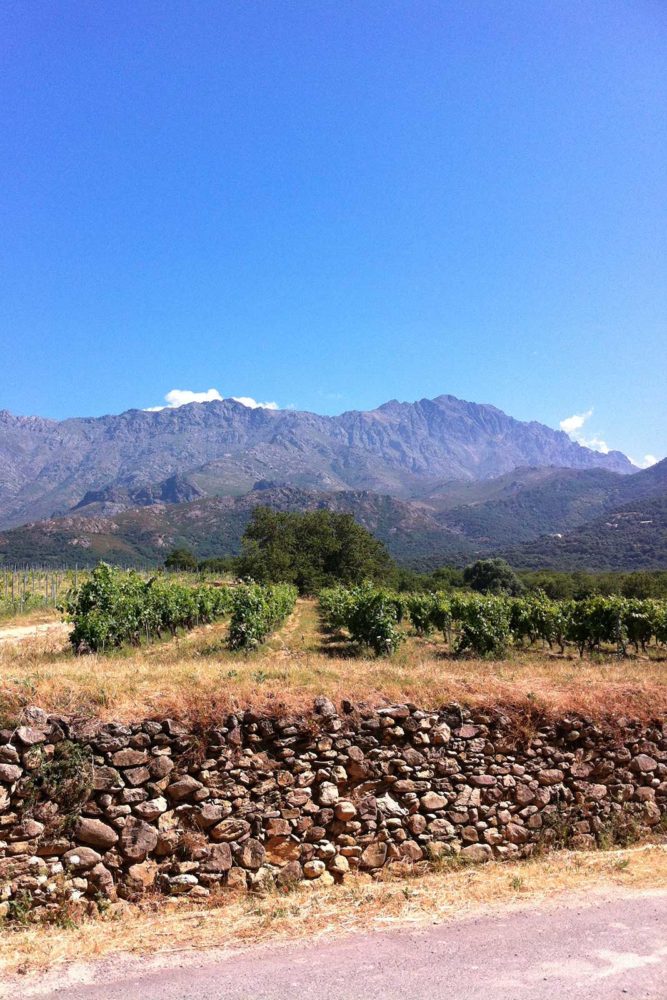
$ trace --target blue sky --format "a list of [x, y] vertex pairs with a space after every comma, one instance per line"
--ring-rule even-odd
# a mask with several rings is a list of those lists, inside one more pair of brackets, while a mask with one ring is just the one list
[[591, 412], [571, 433], [623, 449], [637, 459], [667, 454], [667, 8], [662, 1], [422, 2], [319, 0], [242, 2], [6, 0], [0, 8], [0, 358], [0, 408], [55, 417], [98, 414], [158, 405], [172, 389], [240, 396], [329, 413], [446, 393], [496, 405], [515, 416], [550, 424]]

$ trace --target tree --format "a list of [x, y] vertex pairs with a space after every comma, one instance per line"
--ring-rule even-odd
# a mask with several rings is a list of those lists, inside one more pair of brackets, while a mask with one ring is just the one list
[[198, 567], [197, 559], [191, 551], [185, 548], [176, 548], [169, 553], [165, 560], [164, 565], [166, 569], [189, 571], [196, 571]]
[[392, 561], [382, 544], [348, 514], [322, 510], [306, 512], [278, 512], [265, 507], [255, 508], [242, 540], [242, 553], [238, 561], [238, 574], [262, 582], [287, 582], [295, 584], [301, 593], [313, 593], [337, 583], [356, 584], [366, 579], [385, 580], [395, 571]]
[[481, 593], [508, 594], [515, 596], [523, 592], [523, 585], [514, 571], [505, 560], [497, 558], [478, 560], [465, 568], [463, 576], [464, 583], [473, 590]]

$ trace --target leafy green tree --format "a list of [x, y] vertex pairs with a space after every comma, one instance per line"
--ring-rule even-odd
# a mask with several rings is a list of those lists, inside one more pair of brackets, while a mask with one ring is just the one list
[[166, 569], [186, 571], [196, 571], [198, 568], [198, 561], [192, 552], [185, 548], [176, 548], [169, 553], [165, 560], [164, 565]]
[[302, 593], [314, 593], [338, 583], [357, 584], [366, 579], [383, 580], [391, 576], [394, 567], [391, 559], [382, 544], [348, 514], [322, 510], [307, 512], [279, 512], [263, 507], [255, 509], [242, 539], [242, 552], [237, 564], [239, 575], [261, 582], [290, 582]]
[[515, 596], [523, 592], [523, 585], [514, 571], [505, 560], [497, 558], [479, 560], [465, 568], [463, 576], [465, 584], [471, 589], [484, 594], [507, 594]]

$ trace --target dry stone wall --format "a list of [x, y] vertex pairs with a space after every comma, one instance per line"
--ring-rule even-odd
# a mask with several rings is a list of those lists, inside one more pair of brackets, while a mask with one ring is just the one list
[[311, 714], [298, 718], [271, 718], [244, 711], [204, 734], [171, 719], [124, 725], [62, 719], [31, 707], [16, 730], [0, 730], [0, 914], [11, 917], [17, 906], [54, 909], [67, 899], [90, 907], [115, 898], [134, 899], [149, 891], [205, 897], [218, 887], [257, 888], [271, 881], [284, 885], [304, 878], [338, 882], [354, 869], [373, 873], [392, 863], [414, 864], [441, 854], [459, 854], [472, 862], [525, 856], [542, 847], [606, 845], [664, 827], [667, 810], [667, 721], [621, 721], [608, 726], [571, 715], [553, 722], [494, 710], [469, 712], [454, 705], [432, 713], [408, 704], [376, 709], [344, 703], [340, 714], [330, 701], [319, 697]]

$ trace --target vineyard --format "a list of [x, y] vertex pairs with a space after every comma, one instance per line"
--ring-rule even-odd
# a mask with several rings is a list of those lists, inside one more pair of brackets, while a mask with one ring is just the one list
[[229, 606], [229, 594], [226, 588], [216, 588], [205, 586], [190, 586], [156, 577], [145, 580], [137, 572], [116, 570], [105, 564], [100, 564], [81, 585], [69, 591], [61, 606], [65, 618], [73, 623], [70, 641], [76, 652], [101, 651], [127, 644], [138, 645], [143, 639], [150, 641], [159, 638], [165, 633], [175, 635], [179, 629], [192, 629], [198, 625], [209, 623], [227, 614]]
[[[596, 595], [574, 600], [554, 600], [539, 590], [520, 596], [492, 595], [463, 590], [402, 593], [367, 583], [358, 586], [326, 588], [319, 593], [319, 622], [329, 634], [348, 645], [345, 655], [370, 651], [377, 657], [393, 655], [409, 637], [434, 639], [450, 657], [504, 658], [510, 650], [576, 650], [579, 655], [624, 656], [662, 650], [667, 644], [667, 600]], [[7, 607], [6, 615], [55, 604], [73, 627], [69, 640], [76, 653], [109, 651], [122, 646], [136, 646], [227, 619], [225, 641], [230, 650], [254, 650], [263, 644], [294, 610], [298, 590], [291, 584], [224, 584], [187, 573], [151, 575], [133, 570], [123, 570], [101, 563], [95, 570], [82, 573], [25, 574], [19, 581], [17, 574], [6, 574], [0, 612]]]
[[33, 568], [19, 569], [14, 568], [10, 569], [4, 568], [0, 577], [0, 619], [10, 618], [43, 608], [55, 608], [62, 594], [73, 586], [77, 586], [81, 575], [79, 570], [42, 570]]
[[179, 630], [188, 630], [217, 621], [230, 614], [228, 644], [231, 649], [253, 649], [260, 645], [294, 608], [297, 592], [291, 585], [242, 585], [234, 588], [184, 583], [160, 576], [144, 579], [138, 572], [119, 570], [101, 563], [81, 584], [70, 589], [60, 606], [65, 619], [73, 623], [70, 641], [76, 653], [101, 652], [126, 645], [138, 646], [142, 641], [150, 642], [168, 635], [175, 636]]
[[508, 597], [496, 595], [430, 593], [400, 594], [366, 585], [354, 588], [335, 587], [320, 592], [320, 608], [323, 625], [333, 633], [345, 631], [353, 643], [369, 649], [377, 655], [392, 655], [407, 636], [402, 624], [409, 623], [416, 634], [423, 637], [441, 633], [448, 650], [456, 656], [503, 657], [510, 648], [527, 648], [539, 643], [550, 650], [556, 647], [563, 653], [567, 644], [575, 646], [580, 655], [607, 652], [626, 657], [630, 648], [645, 653], [650, 645], [667, 646], [667, 601], [595, 596], [576, 601], [555, 601], [539, 593], [524, 597]]

